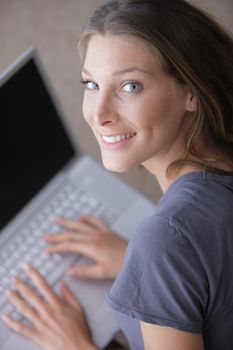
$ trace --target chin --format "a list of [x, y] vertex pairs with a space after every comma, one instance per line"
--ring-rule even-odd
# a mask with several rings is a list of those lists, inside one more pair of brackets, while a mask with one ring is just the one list
[[119, 161], [112, 159], [109, 160], [109, 159], [102, 158], [102, 162], [105, 169], [112, 172], [121, 173], [127, 172], [133, 168], [134, 167], [130, 165], [129, 162]]

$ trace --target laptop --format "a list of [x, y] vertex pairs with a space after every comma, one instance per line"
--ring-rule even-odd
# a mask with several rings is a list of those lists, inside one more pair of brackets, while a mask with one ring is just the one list
[[[112, 229], [128, 240], [142, 220], [153, 213], [154, 205], [148, 199], [115, 176], [106, 171], [101, 165], [89, 156], [82, 154], [75, 146], [59, 102], [53, 91], [41, 62], [37, 50], [30, 48], [0, 75], [0, 103], [1, 107], [0, 152], [1, 165], [0, 178], [0, 314], [9, 313], [15, 318], [24, 321], [22, 317], [6, 299], [5, 290], [10, 287], [12, 277], [17, 275], [26, 280], [27, 278], [22, 269], [22, 264], [26, 262], [31, 263], [45, 276], [50, 285], [57, 291], [59, 282], [70, 265], [85, 262], [85, 258], [74, 254], [59, 254], [49, 255], [44, 252], [47, 243], [40, 237], [49, 232], [60, 232], [59, 228], [54, 222], [54, 217], [61, 215], [68, 218], [76, 218], [82, 213], [94, 215], [106, 221]], [[105, 295], [112, 283], [108, 281], [82, 281], [69, 277], [65, 277], [67, 282], [82, 304], [96, 345], [101, 348], [105, 347], [117, 331], [118, 327], [110, 309], [105, 303]], [[24, 337], [9, 330], [0, 319], [0, 350], [40, 350], [38, 346]]]

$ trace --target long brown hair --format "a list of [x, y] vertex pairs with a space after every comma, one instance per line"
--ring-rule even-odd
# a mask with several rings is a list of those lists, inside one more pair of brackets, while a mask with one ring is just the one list
[[[114, 35], [128, 35], [143, 39], [155, 52], [166, 72], [176, 78], [179, 83], [189, 85], [198, 100], [198, 108], [193, 122], [186, 136], [186, 147], [187, 155], [192, 154], [198, 161], [191, 161], [187, 159], [178, 159], [168, 167], [167, 173], [186, 164], [193, 164], [201, 168], [208, 168], [213, 171], [226, 173], [213, 165], [221, 159], [233, 165], [233, 41], [231, 35], [224, 30], [211, 16], [183, 0], [111, 0], [106, 2], [98, 8], [90, 19], [79, 41], [79, 50], [82, 61], [84, 58], [88, 42], [93, 34], [104, 34], [108, 32]], [[197, 141], [203, 132], [209, 144], [216, 153], [216, 157], [209, 159], [196, 148]]]

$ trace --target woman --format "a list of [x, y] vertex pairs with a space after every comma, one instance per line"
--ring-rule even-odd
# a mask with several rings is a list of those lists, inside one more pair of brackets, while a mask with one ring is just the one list
[[[123, 254], [126, 243], [108, 232], [108, 228], [96, 218], [82, 217], [77, 223], [59, 219], [59, 224], [68, 230], [63, 235], [46, 237], [53, 245], [49, 252], [74, 251], [96, 259], [96, 264], [88, 267], [71, 269], [70, 273], [78, 277], [113, 278], [121, 270], [106, 299], [116, 313], [133, 349], [200, 350], [233, 349], [233, 340], [231, 334], [233, 326], [233, 286], [231, 275], [233, 267], [233, 83], [233, 42], [229, 35], [204, 13], [182, 0], [110, 0], [98, 8], [90, 20], [81, 38], [79, 46], [82, 64], [82, 81], [85, 86], [83, 114], [94, 133], [100, 146], [104, 166], [110, 171], [123, 172], [141, 164], [156, 177], [164, 194], [153, 215], [141, 225], [128, 246], [123, 269]], [[21, 280], [14, 281], [22, 297], [30, 301], [32, 308], [15, 293], [8, 292], [9, 298], [24, 315], [36, 326], [30, 329], [4, 316], [4, 320], [11, 328], [28, 336], [48, 350], [75, 349], [98, 349], [92, 342], [80, 305], [66, 286], [62, 283], [63, 300], [54, 294], [40, 275], [31, 267], [27, 267], [28, 273], [47, 301], [41, 302]], [[112, 264], [113, 245], [116, 249], [116, 262]], [[79, 244], [74, 244], [74, 235], [78, 236]]]

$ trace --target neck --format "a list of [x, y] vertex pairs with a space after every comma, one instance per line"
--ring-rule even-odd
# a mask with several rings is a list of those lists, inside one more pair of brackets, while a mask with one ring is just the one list
[[[142, 164], [151, 174], [155, 176], [164, 194], [171, 184], [179, 177], [192, 172], [199, 172], [202, 170], [198, 165], [192, 164], [185, 164], [179, 168], [179, 167], [170, 175], [168, 177], [167, 171], [168, 167], [173, 162], [178, 159], [183, 159], [200, 162], [199, 159], [191, 155], [187, 157], [182, 156], [170, 158], [156, 159], [150, 159]], [[212, 162], [206, 164], [208, 165], [213, 168], [213, 167], [220, 170], [228, 172], [233, 172], [233, 165], [228, 163], [230, 162], [224, 159]], [[201, 154], [205, 154], [206, 158], [213, 159], [213, 151], [209, 152], [204, 152]]]
[[193, 172], [200, 172], [200, 169], [193, 165], [186, 165], [182, 167], [176, 171], [172, 175], [168, 176], [166, 172], [168, 165], [166, 167], [162, 167], [159, 163], [157, 167], [156, 164], [150, 165], [152, 164], [143, 164], [143, 165], [151, 174], [155, 176], [161, 188], [163, 193], [165, 193], [172, 183], [178, 178], [186, 174]]

